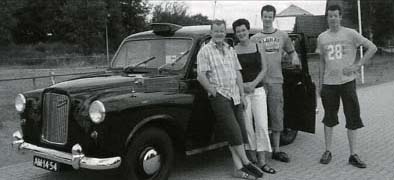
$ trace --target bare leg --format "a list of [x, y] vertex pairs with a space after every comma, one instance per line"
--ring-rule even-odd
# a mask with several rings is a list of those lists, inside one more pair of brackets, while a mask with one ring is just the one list
[[247, 157], [244, 147], [243, 143], [242, 145], [232, 146], [231, 147], [235, 152], [236, 154], [240, 159], [243, 165], [249, 164], [250, 162], [248, 158]]
[[260, 167], [266, 164], [265, 152], [263, 151], [257, 151], [258, 165]]
[[258, 162], [258, 158], [255, 150], [246, 150], [246, 153], [249, 160], [253, 162]]
[[242, 168], [243, 166], [241, 159], [239, 157], [235, 151], [230, 145], [229, 148], [229, 149], [231, 153], [233, 162], [235, 167], [236, 170], [237, 168], [237, 170]]
[[273, 143], [273, 152], [277, 152], [281, 151], [279, 149], [280, 137], [280, 133], [282, 132], [278, 131], [272, 131]]
[[350, 155], [356, 154], [357, 150], [357, 140], [356, 142], [357, 131], [355, 130], [349, 130], [349, 128], [347, 132], [348, 138], [350, 151]]
[[[325, 145], [326, 151], [330, 151], [331, 149], [332, 139], [333, 131], [333, 127], [324, 126], [325, 141]], [[348, 136], [349, 138], [349, 133]], [[350, 140], [349, 141], [350, 143]]]

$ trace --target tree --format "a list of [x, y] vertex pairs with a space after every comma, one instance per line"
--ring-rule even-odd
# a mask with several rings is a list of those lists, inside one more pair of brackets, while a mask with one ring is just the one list
[[120, 3], [122, 4], [121, 8], [122, 16], [122, 23], [127, 35], [142, 31], [144, 30], [146, 25], [145, 22], [145, 18], [148, 13], [149, 13], [150, 9], [150, 8], [145, 1], [137, 0], [128, 0], [126, 1], [121, 1]]
[[[104, 40], [105, 34], [105, 26], [107, 14], [106, 3], [102, 0], [89, 1], [85, 0], [86, 1], [69, 1], [65, 3], [61, 10], [63, 15], [60, 20], [63, 25], [63, 30], [62, 35], [65, 42], [74, 44], [78, 44], [82, 51], [87, 54], [90, 54], [98, 48], [100, 49], [104, 49], [105, 39]], [[103, 46], [97, 46], [101, 44]]]
[[[374, 0], [360, 0], [361, 8], [363, 34], [378, 45], [383, 46], [387, 44], [387, 40], [393, 40], [394, 28], [394, 1]], [[357, 0], [354, 0], [355, 7], [356, 7]], [[354, 7], [354, 12], [357, 13], [357, 9]], [[356, 18], [354, 22], [359, 22]]]
[[[0, 13], [0, 20], [4, 19], [8, 20], [9, 15], [15, 19], [15, 26], [11, 20], [7, 21], [6, 26], [0, 26], [0, 32], [7, 28], [11, 28], [13, 38], [9, 38], [3, 32], [0, 36], [0, 42], [4, 39], [13, 39], [16, 43], [33, 44], [41, 42], [60, 42], [73, 44], [80, 48], [82, 52], [87, 53], [102, 51], [105, 49], [106, 28], [107, 28], [110, 41], [110, 47], [116, 48], [120, 41], [127, 35], [144, 30], [145, 24], [145, 18], [148, 13], [150, 8], [144, 0], [50, 0], [6, 0], [1, 2], [2, 5], [9, 1], [16, 2], [24, 2], [22, 6], [14, 9], [6, 16]], [[9, 6], [0, 6], [4, 8]]]
[[12, 30], [15, 29], [16, 25], [17, 25], [17, 21], [13, 16], [13, 12], [19, 7], [25, 6], [24, 5], [25, 1], [13, 0], [2, 0], [0, 3], [0, 46], [5, 46], [13, 42], [12, 34]]
[[374, 19], [371, 23], [374, 36], [374, 37], [376, 44], [384, 46], [387, 45], [387, 40], [392, 41], [394, 40], [394, 35], [393, 37], [394, 31], [394, 2], [392, 1], [375, 1], [372, 5], [373, 9], [372, 10]]
[[26, 2], [24, 6], [16, 9], [12, 16], [17, 20], [17, 24], [13, 30], [13, 36], [16, 43], [29, 43], [46, 42], [50, 38], [48, 34], [63, 28], [61, 24], [58, 23], [56, 18], [61, 14], [61, 7], [63, 3], [64, 5], [64, 0], [55, 0], [51, 1], [41, 0], [25, 0]]
[[188, 8], [185, 3], [173, 2], [166, 2], [155, 6], [153, 9], [152, 16], [152, 22], [161, 22], [172, 23], [182, 25], [203, 25], [210, 24], [211, 21], [209, 20], [207, 16], [203, 16], [202, 14], [199, 14], [191, 16], [187, 13]]

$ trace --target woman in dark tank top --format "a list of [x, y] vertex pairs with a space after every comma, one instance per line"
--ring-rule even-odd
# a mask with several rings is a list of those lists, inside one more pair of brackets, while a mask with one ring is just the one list
[[233, 24], [233, 29], [236, 36], [239, 40], [239, 42], [235, 47], [239, 61], [242, 67], [241, 71], [244, 84], [245, 100], [246, 98], [247, 103], [245, 111], [245, 130], [248, 136], [249, 144], [246, 145], [246, 149], [252, 159], [263, 171], [272, 174], [277, 173], [274, 169], [267, 165], [265, 158], [265, 152], [272, 152], [268, 131], [268, 118], [267, 111], [266, 94], [263, 85], [262, 80], [267, 70], [267, 65], [264, 54], [264, 50], [255, 43], [250, 40], [249, 35], [250, 23], [245, 19], [238, 19]]

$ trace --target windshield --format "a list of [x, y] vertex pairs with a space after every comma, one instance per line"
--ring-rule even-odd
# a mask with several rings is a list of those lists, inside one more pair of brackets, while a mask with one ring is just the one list
[[[132, 65], [138, 64], [139, 67], [154, 68], [158, 68], [165, 64], [172, 63], [176, 61], [173, 66], [163, 66], [163, 68], [178, 70], [182, 68], [186, 63], [188, 55], [183, 55], [190, 50], [192, 43], [192, 39], [182, 39], [169, 38], [165, 39], [150, 39], [136, 40], [125, 42], [120, 48], [118, 53], [114, 59], [112, 66], [114, 68], [123, 68]], [[151, 58], [155, 58], [142, 64], [139, 63]]]

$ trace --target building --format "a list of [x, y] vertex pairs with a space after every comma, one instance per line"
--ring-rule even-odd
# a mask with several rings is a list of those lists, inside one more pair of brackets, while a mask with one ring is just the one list
[[[306, 36], [307, 42], [308, 53], [314, 53], [316, 48], [316, 43], [318, 35], [327, 29], [328, 27], [325, 15], [319, 16], [296, 16], [295, 24], [293, 32], [302, 33]], [[358, 31], [357, 12], [357, 0], [327, 0], [326, 4], [326, 8], [333, 4], [337, 4], [341, 6], [343, 11], [342, 14], [342, 20], [341, 24], [346, 27], [352, 28]]]

